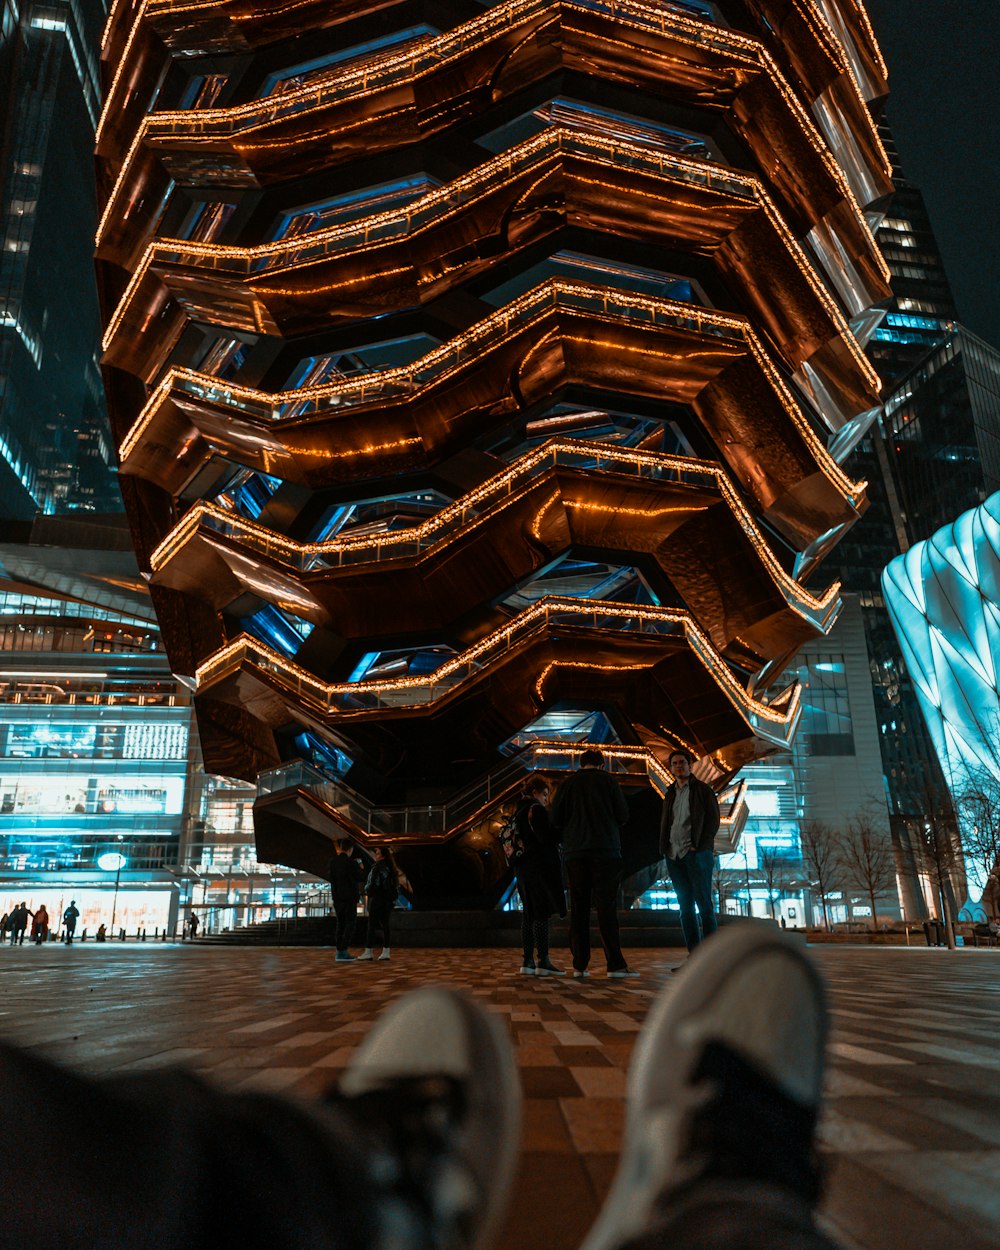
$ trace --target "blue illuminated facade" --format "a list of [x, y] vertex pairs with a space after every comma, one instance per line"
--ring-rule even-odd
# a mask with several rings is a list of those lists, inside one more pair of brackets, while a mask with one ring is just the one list
[[[955, 802], [978, 773], [1000, 779], [1000, 696], [997, 677], [1000, 666], [1000, 494], [994, 494], [981, 506], [966, 513], [889, 564], [883, 576], [884, 596], [927, 724]], [[966, 865], [971, 903], [978, 902], [984, 883], [982, 869], [968, 859]]]

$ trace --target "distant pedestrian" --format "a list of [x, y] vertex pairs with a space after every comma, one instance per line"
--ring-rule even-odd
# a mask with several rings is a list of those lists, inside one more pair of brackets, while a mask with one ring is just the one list
[[190, 910], [186, 921], [186, 925], [188, 932], [188, 936], [191, 941], [196, 938], [200, 928], [200, 922], [194, 911]]
[[520, 851], [513, 862], [522, 906], [522, 956], [521, 974], [540, 976], [564, 975], [564, 969], [556, 968], [550, 960], [550, 917], [555, 914], [565, 917], [567, 911], [556, 836], [548, 812], [551, 795], [549, 784], [544, 777], [536, 776], [529, 780], [514, 814]]
[[79, 910], [75, 904], [75, 900], [71, 900], [70, 906], [66, 908], [63, 914], [63, 922], [65, 933], [65, 941], [67, 945], [72, 944], [78, 918], [80, 914]]
[[620, 785], [604, 769], [604, 755], [599, 749], [593, 748], [582, 753], [580, 771], [567, 777], [557, 791], [551, 810], [552, 824], [561, 841], [570, 891], [570, 930], [574, 977], [587, 977], [590, 957], [590, 918], [592, 905], [596, 906], [598, 926], [607, 962], [607, 976], [618, 979], [639, 975], [629, 969], [621, 950], [617, 905], [617, 898], [622, 866], [621, 829], [628, 820], [629, 809]]
[[389, 961], [391, 954], [391, 915], [399, 895], [400, 885], [400, 875], [390, 855], [381, 846], [374, 849], [374, 862], [368, 874], [364, 887], [368, 917], [367, 922], [367, 944], [359, 958], [363, 961], [373, 961], [375, 938], [380, 932], [382, 940], [382, 950], [378, 958], [381, 961]]
[[6, 942], [7, 927], [8, 929], [9, 914], [5, 911], [0, 919], [0, 943]]
[[715, 863], [714, 842], [720, 823], [719, 806], [715, 790], [691, 774], [692, 757], [686, 750], [677, 749], [669, 756], [668, 767], [676, 780], [666, 791], [661, 821], [660, 852], [666, 859], [668, 871], [678, 900], [682, 933], [689, 952], [718, 928], [712, 893], [712, 881]]
[[42, 903], [33, 915], [31, 930], [31, 936], [34, 943], [40, 945], [47, 941], [49, 930], [49, 918], [46, 907]]
[[23, 945], [29, 918], [32, 914], [27, 907], [26, 902], [22, 901], [10, 914], [8, 921], [8, 930], [11, 936], [11, 944]]
[[102, 923], [97, 930], [95, 937], [95, 941], [100, 942], [106, 942], [107, 938], [107, 928], [106, 924]]
[[331, 885], [333, 905], [336, 917], [336, 961], [345, 962], [354, 960], [348, 949], [351, 943], [357, 918], [357, 908], [360, 897], [360, 885], [365, 876], [364, 864], [355, 858], [353, 846], [346, 838], [334, 843], [335, 853], [330, 862], [328, 875]]

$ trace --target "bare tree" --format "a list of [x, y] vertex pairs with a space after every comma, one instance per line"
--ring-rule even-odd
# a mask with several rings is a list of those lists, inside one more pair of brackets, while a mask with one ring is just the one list
[[957, 798], [964, 850], [980, 869], [985, 895], [992, 879], [1000, 879], [1000, 779], [991, 770], [982, 767], [968, 770]]
[[762, 845], [758, 843], [757, 852], [758, 867], [766, 889], [772, 919], [776, 919], [775, 896], [780, 894], [785, 887], [787, 875], [787, 857], [780, 847]]
[[827, 901], [828, 895], [838, 886], [841, 869], [839, 849], [839, 836], [836, 830], [822, 821], [811, 819], [802, 824], [800, 834], [803, 874], [809, 887], [820, 899], [825, 928], [830, 929]]
[[961, 841], [954, 807], [950, 795], [944, 787], [926, 778], [922, 787], [923, 811], [921, 816], [909, 822], [912, 841], [917, 852], [921, 868], [928, 876], [939, 903], [949, 948], [955, 948], [954, 925], [951, 903], [952, 880], [964, 872]]
[[862, 811], [849, 820], [846, 832], [840, 839], [839, 849], [844, 876], [848, 884], [867, 894], [871, 909], [871, 929], [877, 929], [876, 897], [892, 890], [896, 881], [896, 868], [889, 831], [881, 829], [870, 813]]

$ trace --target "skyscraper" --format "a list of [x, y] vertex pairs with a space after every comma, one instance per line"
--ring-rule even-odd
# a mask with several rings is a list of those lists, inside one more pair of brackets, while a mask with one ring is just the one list
[[213, 772], [264, 779], [256, 813], [258, 843], [276, 860], [322, 870], [335, 834], [395, 843], [422, 895], [489, 898], [503, 874], [494, 833], [496, 808], [531, 767], [558, 765], [560, 748], [586, 740], [609, 742], [642, 778], [673, 745], [684, 743], [720, 785], [748, 759], [788, 742], [798, 717], [798, 690], [770, 688], [799, 645], [827, 629], [837, 613], [837, 585], [807, 592], [801, 583], [865, 509], [863, 487], [840, 467], [878, 411], [877, 380], [857, 341], [890, 288], [865, 212], [890, 193], [889, 167], [866, 104], [884, 92], [884, 67], [860, 5], [827, 0], [815, 21], [770, 0], [677, 0], [664, 6], [510, 0], [485, 10], [429, 10], [418, 25], [388, 4], [363, 17], [308, 0], [268, 11], [243, 3], [185, 5], [116, 5], [104, 44], [106, 99], [98, 137], [102, 208], [98, 234], [107, 387], [130, 517], [174, 667], [194, 685], [203, 750]]
[[93, 165], [90, 158], [99, 105], [98, 49], [105, 12], [104, 0], [53, 0], [44, 4], [0, 1], [0, 351], [0, 515], [28, 519], [38, 511], [121, 510], [99, 368], [100, 323], [91, 258], [96, 212]]

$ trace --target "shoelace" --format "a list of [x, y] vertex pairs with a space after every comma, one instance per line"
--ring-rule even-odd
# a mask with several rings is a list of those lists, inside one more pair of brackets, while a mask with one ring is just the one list
[[383, 1230], [383, 1244], [396, 1250], [463, 1250], [469, 1243], [469, 1225], [477, 1210], [478, 1191], [471, 1172], [463, 1163], [457, 1140], [467, 1111], [463, 1082], [446, 1075], [391, 1078], [358, 1095], [330, 1094], [327, 1101], [349, 1116], [367, 1145], [373, 1186], [379, 1195], [379, 1221]]
[[814, 1205], [821, 1190], [821, 1173], [814, 1140], [818, 1109], [802, 1105], [783, 1092], [755, 1066], [721, 1043], [707, 1044], [694, 1073], [693, 1081], [701, 1094], [698, 1109], [692, 1114], [688, 1160], [700, 1179], [711, 1177], [735, 1180], [753, 1180], [786, 1188]]

